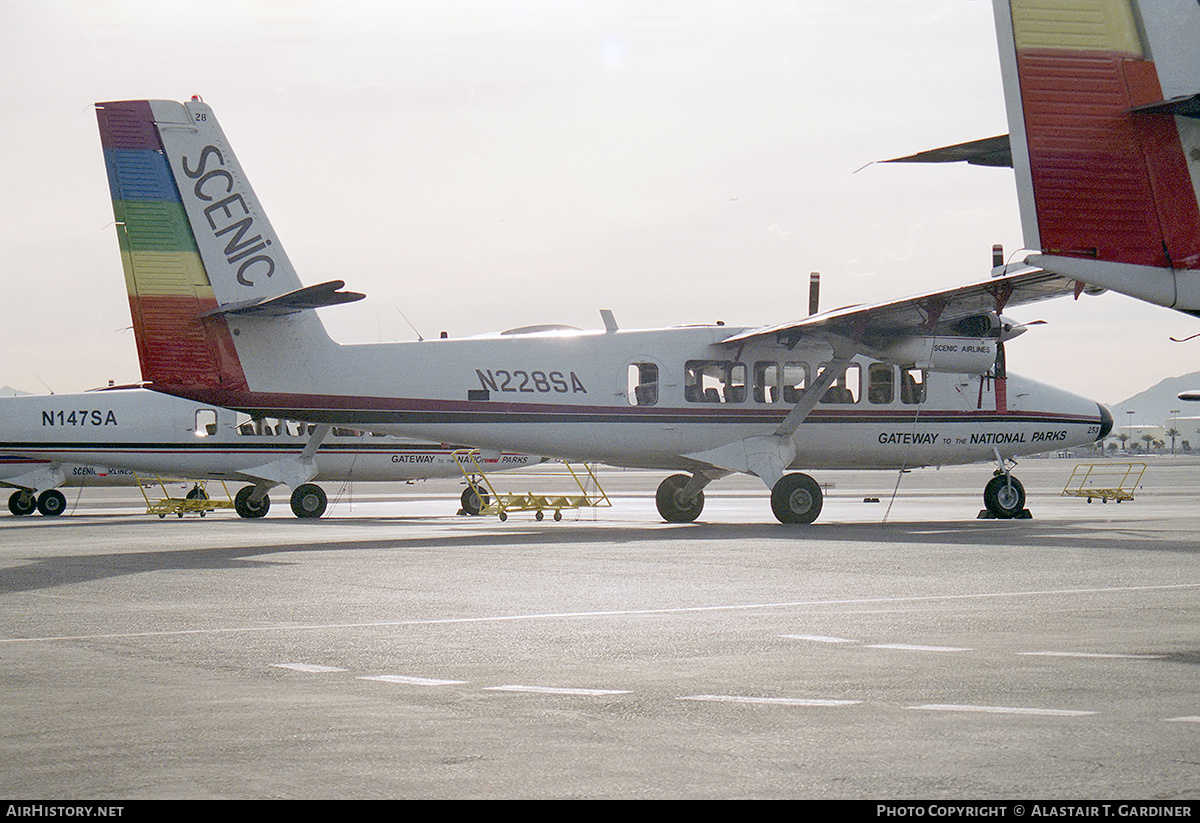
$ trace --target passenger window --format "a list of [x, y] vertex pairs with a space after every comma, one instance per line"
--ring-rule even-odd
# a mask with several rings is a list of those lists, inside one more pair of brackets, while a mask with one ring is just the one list
[[[857, 364], [851, 364], [844, 373], [836, 379], [822, 397], [821, 402], [825, 404], [853, 404], [858, 402], [861, 390], [861, 367]], [[823, 364], [822, 371], [829, 365]]]
[[900, 401], [904, 404], [914, 405], [924, 403], [926, 398], [926, 372], [921, 369], [906, 369], [901, 372]]
[[807, 386], [809, 371], [808, 364], [801, 362], [789, 362], [783, 366], [783, 402], [787, 404], [793, 404], [798, 403], [801, 395]]
[[652, 406], [658, 403], [658, 379], [659, 375], [658, 366], [653, 362], [631, 363], [627, 371], [627, 397], [631, 406]]
[[780, 371], [777, 363], [768, 361], [761, 361], [754, 364], [753, 392], [755, 402], [762, 403], [773, 403], [779, 401], [779, 381]]
[[215, 435], [217, 431], [217, 411], [209, 409], [199, 409], [196, 413], [194, 433], [201, 437]]
[[686, 362], [684, 387], [685, 399], [690, 402], [721, 403], [739, 403], [745, 401], [747, 393], [745, 364], [726, 361], [691, 360]]
[[868, 370], [868, 399], [871, 404], [891, 404], [894, 399], [894, 369], [891, 364], [881, 363], [872, 363]]

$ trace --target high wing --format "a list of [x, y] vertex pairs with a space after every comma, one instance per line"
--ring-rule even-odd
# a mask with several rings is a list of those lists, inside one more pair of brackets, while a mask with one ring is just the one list
[[1006, 134], [998, 136], [927, 150], [903, 157], [880, 161], [884, 163], [942, 163], [965, 162], [971, 165], [1013, 168], [1013, 163], [1010, 136]]
[[1006, 308], [1033, 303], [1070, 294], [1077, 296], [1083, 290], [1076, 281], [1048, 271], [1031, 269], [953, 288], [875, 304], [842, 308], [814, 315], [803, 320], [747, 330], [721, 341], [724, 345], [739, 346], [750, 340], [767, 339], [793, 346], [803, 337], [809, 335], [827, 339], [838, 338], [860, 341], [872, 348], [909, 337], [945, 334], [957, 336], [985, 336], [996, 327], [983, 327], [983, 323], [999, 316]]

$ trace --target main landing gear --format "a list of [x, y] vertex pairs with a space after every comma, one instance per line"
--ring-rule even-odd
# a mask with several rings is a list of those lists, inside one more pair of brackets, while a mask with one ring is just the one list
[[66, 507], [66, 498], [61, 492], [55, 489], [46, 490], [36, 497], [29, 490], [19, 489], [10, 496], [8, 504], [10, 512], [15, 516], [23, 516], [31, 514], [35, 509], [44, 516], [54, 517], [62, 514]]
[[302, 484], [293, 490], [290, 500], [291, 508], [297, 518], [320, 518], [324, 513], [327, 507], [327, 497], [325, 492], [318, 486], [314, 484]]
[[656, 507], [665, 521], [675, 523], [694, 522], [704, 508], [704, 496], [701, 484], [697, 484], [694, 493], [689, 494], [689, 485], [693, 483], [693, 478], [680, 474], [668, 477], [659, 486], [656, 493]]
[[771, 497], [772, 511], [781, 523], [796, 523], [809, 524], [814, 522], [819, 515], [823, 504], [823, 496], [820, 487], [813, 478], [805, 474], [796, 473], [783, 476], [772, 488]]
[[[800, 473], [784, 475], [774, 486], [771, 493], [772, 510], [779, 521], [786, 524], [794, 523], [807, 524], [814, 522], [820, 514], [823, 503], [823, 495], [819, 484], [810, 476]], [[675, 523], [694, 522], [704, 508], [703, 486], [708, 482], [704, 479], [680, 474], [668, 477], [659, 485], [656, 495], [657, 509], [665, 521]]]
[[[321, 487], [309, 482], [295, 487], [290, 497], [290, 505], [294, 516], [303, 519], [318, 519], [325, 513], [328, 503], [327, 496]], [[264, 492], [258, 500], [253, 499], [256, 486], [246, 486], [237, 493], [234, 499], [234, 508], [238, 515], [244, 518], [253, 519], [264, 517], [270, 509], [270, 497]]]
[[[819, 484], [810, 476], [800, 473], [791, 473], [783, 476], [773, 487], [771, 493], [771, 507], [776, 518], [783, 524], [811, 524], [819, 517], [823, 504], [823, 494]], [[695, 521], [703, 510], [704, 502], [703, 486], [708, 482], [705, 478], [678, 474], [666, 478], [659, 486], [656, 493], [657, 509], [664, 520], [671, 523], [689, 523]], [[983, 491], [985, 510], [980, 512], [979, 518], [1010, 519], [1025, 519], [1032, 516], [1025, 507], [1026, 495], [1023, 485], [1005, 467], [998, 469]]]

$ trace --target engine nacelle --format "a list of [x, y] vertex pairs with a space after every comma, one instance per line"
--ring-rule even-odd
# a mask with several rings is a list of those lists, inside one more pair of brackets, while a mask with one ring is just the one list
[[920, 368], [935, 372], [975, 374], [983, 374], [994, 367], [997, 357], [997, 342], [992, 339], [973, 337], [941, 336], [905, 337], [877, 349], [883, 359], [903, 367]]

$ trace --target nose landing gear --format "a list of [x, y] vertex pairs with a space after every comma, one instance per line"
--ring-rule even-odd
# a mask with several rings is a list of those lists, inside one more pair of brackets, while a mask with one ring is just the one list
[[1023, 485], [1010, 472], [1016, 461], [1010, 463], [1000, 456], [998, 450], [994, 450], [998, 465], [994, 476], [985, 487], [983, 495], [985, 509], [980, 511], [976, 519], [1030, 519], [1033, 515], [1025, 508], [1026, 496]]

